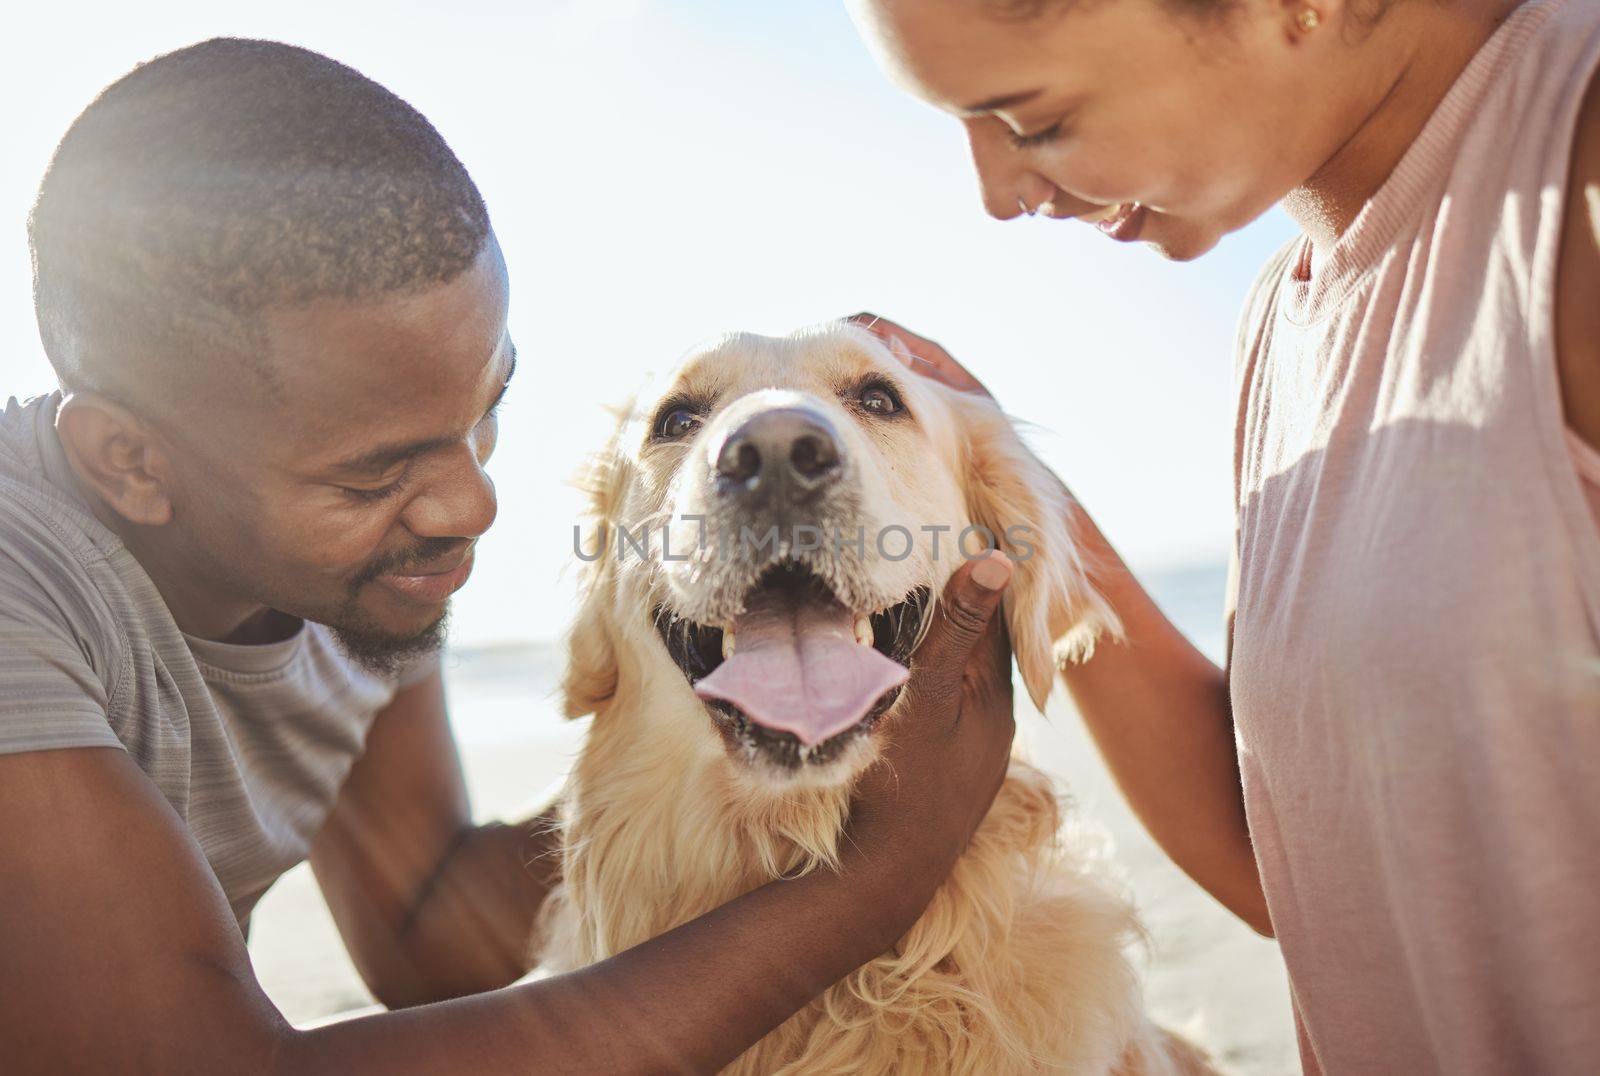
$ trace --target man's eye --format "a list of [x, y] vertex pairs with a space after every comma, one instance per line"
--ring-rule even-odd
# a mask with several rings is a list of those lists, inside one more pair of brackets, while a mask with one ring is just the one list
[[680, 407], [671, 410], [662, 416], [657, 425], [656, 434], [659, 438], [673, 440], [681, 438], [700, 425], [701, 417], [690, 409]]
[[859, 396], [860, 406], [869, 413], [877, 415], [891, 415], [903, 410], [903, 404], [893, 389], [886, 384], [872, 384], [864, 388]]
[[346, 493], [363, 502], [375, 502], [384, 500], [397, 494], [402, 490], [404, 483], [403, 479], [380, 487], [371, 488], [339, 487]]

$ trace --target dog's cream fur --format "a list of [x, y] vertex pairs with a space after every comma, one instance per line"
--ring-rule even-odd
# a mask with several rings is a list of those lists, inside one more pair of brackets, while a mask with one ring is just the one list
[[[728, 750], [655, 631], [650, 611], [664, 601], [678, 610], [702, 600], [709, 568], [608, 553], [588, 567], [563, 688], [568, 714], [596, 716], [567, 791], [562, 882], [545, 909], [543, 962], [558, 970], [591, 963], [651, 938], [771, 880], [834, 863], [854, 776], [877, 755], [876, 737], [893, 734], [894, 710], [845, 756], [812, 773], [779, 776]], [[1140, 931], [1131, 908], [1098, 873], [1092, 856], [1063, 838], [1061, 802], [1045, 775], [1015, 759], [990, 813], [927, 911], [898, 945], [837, 984], [740, 1058], [730, 1072], [871, 1073], [1164, 1072], [1197, 1063], [1196, 1056], [1145, 1021], [1138, 980], [1125, 951]], [[1020, 560], [1004, 606], [1021, 676], [1035, 704], [1042, 706], [1054, 683], [1057, 659], [1084, 653], [1116, 620], [1088, 583], [1068, 529], [1074, 506], [992, 403], [907, 374], [869, 333], [831, 325], [782, 340], [737, 336], [687, 360], [666, 390], [628, 409], [591, 475], [593, 545], [606, 532], [699, 507], [702, 437], [683, 446], [650, 444], [648, 424], [656, 400], [690, 388], [717, 401], [708, 423], [738, 401], [779, 390], [832, 406], [838, 385], [876, 370], [899, 384], [914, 421], [878, 427], [856, 414], [838, 417], [868, 520], [983, 524], [999, 535], [1011, 524], [1029, 525], [1033, 556]], [[938, 593], [960, 558], [919, 553], [897, 564], [868, 556], [834, 582], [860, 608], [881, 607], [920, 583]]]

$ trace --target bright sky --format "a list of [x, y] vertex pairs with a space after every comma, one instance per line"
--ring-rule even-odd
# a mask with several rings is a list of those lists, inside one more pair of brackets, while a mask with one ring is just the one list
[[1231, 533], [1231, 349], [1237, 313], [1258, 265], [1292, 233], [1287, 217], [1275, 212], [1197, 263], [1171, 266], [1140, 246], [1119, 247], [1079, 223], [1030, 220], [1001, 225], [982, 214], [957, 123], [898, 93], [878, 74], [837, 2], [752, 3], [747, 0], [469, 0], [435, 7], [408, 1], [236, 5], [148, 0], [140, 4], [30, 5], [6, 17], [13, 46], [0, 74], [9, 131], [0, 160], [0, 401], [53, 388], [32, 315], [25, 231], [27, 209], [56, 140], [99, 89], [141, 60], [213, 35], [263, 36], [309, 46], [351, 64], [412, 102], [441, 130], [482, 187], [513, 274], [512, 328], [523, 358], [491, 469], [501, 494], [501, 520], [481, 544], [476, 575], [457, 599], [457, 643], [556, 635], [571, 611], [571, 530], [579, 501], [565, 482], [609, 429], [602, 405], [617, 402], [692, 345], [729, 329], [775, 333], [861, 309], [874, 309], [942, 342], [984, 379], [1009, 411], [1037, 426], [1030, 438], [1138, 569], [1223, 558]]

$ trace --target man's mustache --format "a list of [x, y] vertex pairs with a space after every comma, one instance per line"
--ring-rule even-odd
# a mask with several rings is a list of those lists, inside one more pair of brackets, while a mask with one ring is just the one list
[[408, 568], [447, 559], [451, 554], [464, 552], [472, 543], [471, 539], [459, 538], [428, 538], [410, 549], [382, 555], [365, 567], [352, 578], [350, 588], [352, 592], [383, 575], [399, 572]]

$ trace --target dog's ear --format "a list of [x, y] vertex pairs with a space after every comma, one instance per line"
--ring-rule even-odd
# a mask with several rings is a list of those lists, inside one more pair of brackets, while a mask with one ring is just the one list
[[[993, 534], [995, 542], [1015, 561], [1015, 573], [1003, 603], [1018, 668], [1033, 704], [1042, 711], [1061, 663], [1088, 658], [1101, 632], [1121, 635], [1120, 620], [1091, 582], [1074, 532], [1080, 509], [1065, 488], [1025, 445], [1010, 420], [991, 399], [977, 394], [948, 392], [963, 436], [965, 498], [970, 519]], [[977, 538], [969, 538], [970, 551], [976, 552]]]
[[[607, 565], [609, 558], [602, 555], [601, 560], [585, 567], [580, 578], [580, 600], [578, 614], [570, 628], [566, 640], [567, 661], [561, 684], [562, 710], [566, 717], [574, 718], [597, 712], [616, 694], [619, 669], [615, 639], [612, 634], [610, 609], [613, 602], [613, 573]], [[586, 546], [592, 549], [604, 530], [596, 528], [585, 538]]]
[[566, 639], [566, 666], [561, 683], [562, 709], [567, 718], [575, 718], [599, 711], [616, 695], [619, 675], [618, 644], [615, 636], [616, 576], [610, 544], [615, 541], [614, 526], [625, 484], [627, 464], [617, 445], [620, 429], [607, 448], [591, 457], [576, 481], [588, 498], [585, 521], [575, 538], [575, 553], [584, 560], [579, 579], [579, 606]]

